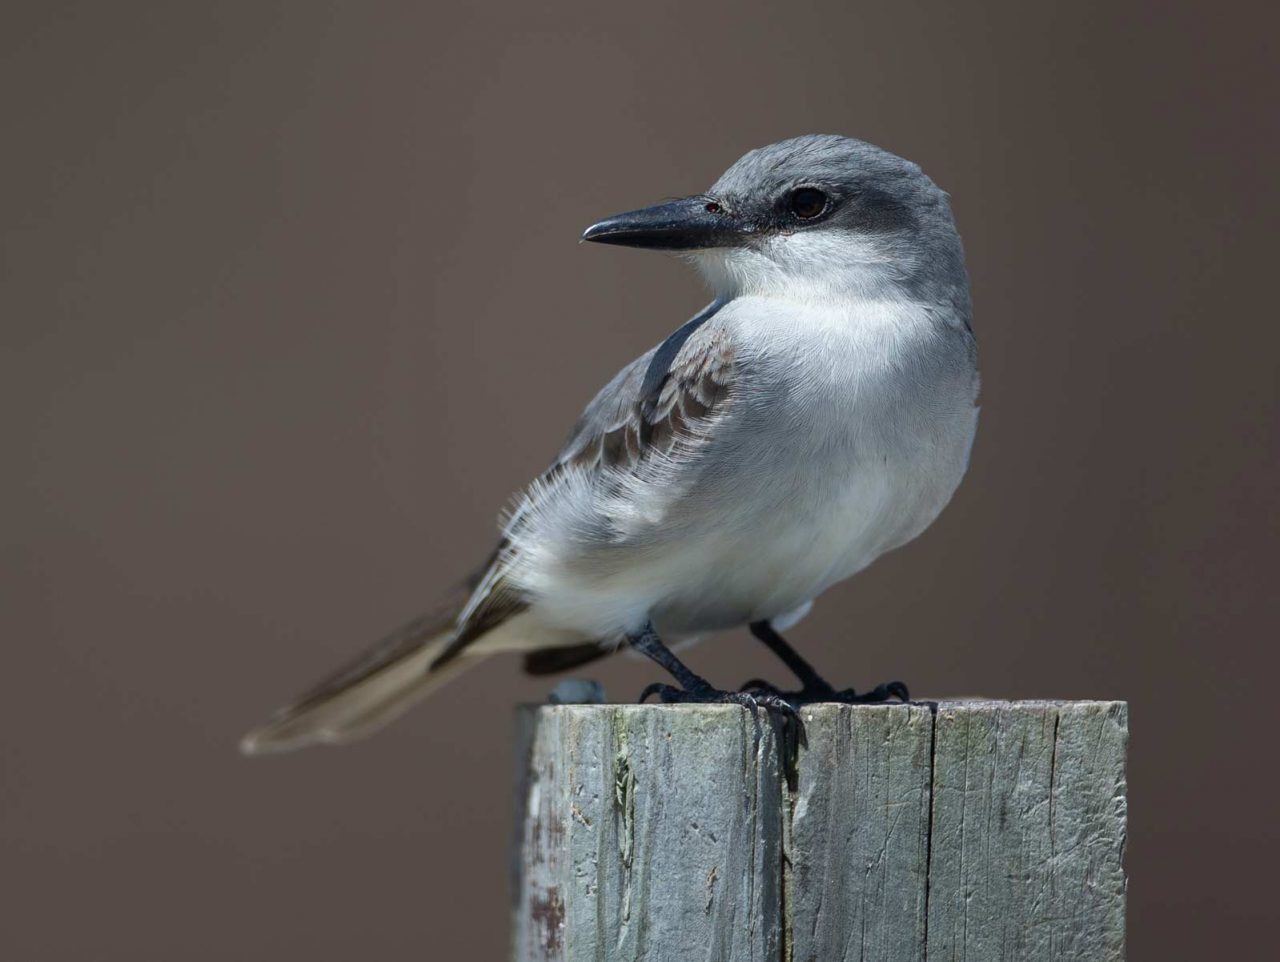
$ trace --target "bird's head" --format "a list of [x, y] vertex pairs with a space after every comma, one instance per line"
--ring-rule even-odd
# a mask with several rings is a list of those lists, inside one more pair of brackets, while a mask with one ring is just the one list
[[948, 298], [965, 287], [963, 257], [947, 197], [917, 165], [865, 142], [834, 135], [807, 135], [750, 151], [735, 163], [705, 193], [608, 218], [590, 226], [582, 236], [587, 241], [679, 252], [690, 256], [721, 298], [744, 294], [819, 299], [843, 296]]

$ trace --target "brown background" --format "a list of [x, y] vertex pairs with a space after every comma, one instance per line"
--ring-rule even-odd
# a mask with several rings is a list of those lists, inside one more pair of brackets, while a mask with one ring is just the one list
[[[0, 651], [0, 959], [503, 959], [512, 704], [545, 695], [507, 659], [470, 674], [381, 738], [349, 749], [248, 762], [234, 752], [240, 731], [364, 642], [418, 610], [490, 547], [497, 507], [548, 460], [580, 407], [615, 369], [696, 311], [705, 295], [682, 264], [653, 254], [576, 245], [577, 232], [600, 215], [705, 187], [745, 149], [805, 131], [853, 133], [919, 161], [952, 194], [970, 260], [986, 389], [972, 470], [952, 506], [926, 536], [825, 597], [794, 637], [834, 678], [858, 684], [901, 675], [921, 694], [1127, 698], [1132, 702], [1131, 959], [1259, 957], [1275, 923], [1276, 769], [1270, 702], [1275, 692], [1278, 380], [1275, 27], [1224, 3], [643, 3], [620, 7], [585, 0], [566, 4], [112, 3], [6, 5], [0, 32], [3, 503], [3, 647]], [[705, 644], [691, 661], [725, 684], [774, 666], [743, 633]], [[632, 698], [655, 672], [619, 658], [599, 672], [615, 698]]]

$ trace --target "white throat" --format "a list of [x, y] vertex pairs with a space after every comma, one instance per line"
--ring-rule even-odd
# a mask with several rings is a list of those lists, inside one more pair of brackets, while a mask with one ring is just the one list
[[840, 300], [892, 300], [904, 297], [901, 286], [915, 259], [906, 244], [894, 243], [891, 238], [870, 238], [843, 231], [809, 231], [772, 236], [757, 247], [718, 248], [693, 252], [690, 257], [709, 284], [717, 299], [727, 300], [744, 295], [829, 303]]

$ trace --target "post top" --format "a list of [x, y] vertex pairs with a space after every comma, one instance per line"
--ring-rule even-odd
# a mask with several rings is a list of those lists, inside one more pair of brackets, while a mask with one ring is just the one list
[[[873, 704], [850, 704], [831, 702], [805, 704], [801, 710], [803, 715], [832, 714], [916, 710], [938, 713], [958, 711], [981, 713], [1003, 710], [1043, 712], [1052, 709], [1070, 709], [1100, 712], [1128, 712], [1128, 701], [1116, 699], [1034, 699], [1006, 700], [974, 696]], [[520, 711], [559, 711], [570, 710], [576, 713], [613, 712], [626, 714], [652, 712], [725, 713], [741, 711], [741, 706], [731, 704], [591, 703], [561, 702], [557, 703], [526, 703], [519, 706]]]

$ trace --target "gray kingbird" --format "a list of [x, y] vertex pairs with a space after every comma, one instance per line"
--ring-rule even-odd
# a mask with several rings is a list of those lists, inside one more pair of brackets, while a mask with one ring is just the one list
[[[503, 522], [500, 542], [488, 560], [436, 612], [411, 622], [244, 737], [242, 748], [249, 754], [346, 741], [372, 732], [462, 670], [497, 652], [523, 651], [526, 670], [536, 674], [570, 669], [629, 645], [664, 666], [679, 684], [648, 687], [665, 701], [733, 701], [787, 710], [806, 700], [866, 701], [908, 696], [897, 681], [866, 692], [836, 691], [778, 634], [807, 614], [815, 597], [921, 533], [947, 504], [966, 470], [976, 426], [979, 383], [964, 254], [946, 195], [914, 164], [870, 144], [840, 136], [812, 135], [753, 150], [732, 165], [706, 193], [601, 220], [582, 234], [586, 241], [678, 252], [698, 266], [714, 294], [712, 302], [670, 336], [621, 370], [588, 405], [553, 464], [525, 490]], [[745, 624], [797, 674], [803, 687], [790, 695], [761, 684], [747, 692], [720, 691], [687, 668], [666, 645]]]

